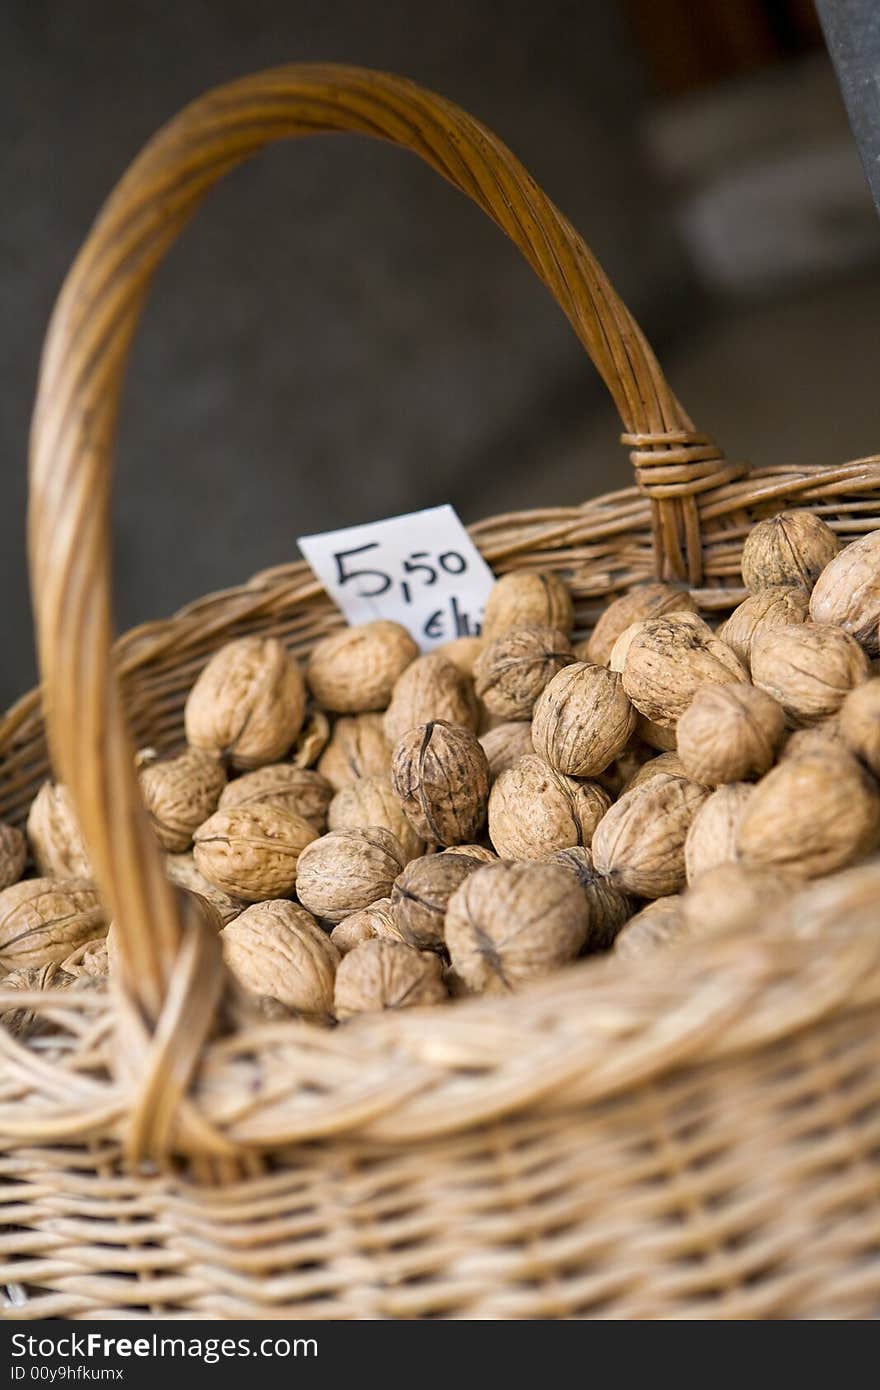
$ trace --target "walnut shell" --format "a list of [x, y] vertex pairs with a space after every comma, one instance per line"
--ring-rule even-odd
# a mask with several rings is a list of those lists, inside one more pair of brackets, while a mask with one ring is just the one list
[[675, 726], [664, 727], [648, 719], [643, 714], [637, 714], [636, 736], [649, 747], [659, 752], [675, 752], [677, 745]]
[[839, 715], [825, 719], [814, 725], [791, 732], [779, 755], [779, 762], [807, 753], [820, 752], [833, 755], [835, 751], [851, 751], [842, 737]]
[[756, 637], [752, 649], [752, 675], [755, 685], [774, 697], [793, 722], [803, 724], [814, 722], [836, 713], [850, 689], [868, 679], [869, 671], [866, 654], [854, 639], [839, 629], [809, 622], [776, 629]]
[[292, 894], [296, 880], [298, 859], [305, 847], [318, 837], [313, 823], [274, 804], [254, 803], [218, 811], [199, 828], [194, 837], [194, 857], [196, 868], [213, 884], [231, 896], [253, 902]]
[[453, 893], [466, 878], [481, 867], [480, 861], [472, 857], [449, 852], [413, 860], [396, 879], [391, 896], [393, 915], [398, 935], [409, 944], [421, 950], [441, 950], [444, 945], [444, 920], [449, 901]]
[[581, 783], [558, 772], [535, 754], [525, 756], [498, 777], [490, 793], [488, 811], [489, 836], [494, 848], [503, 859], [540, 861], [553, 851], [578, 845], [589, 845], [596, 827], [608, 809], [610, 797], [593, 782]]
[[185, 852], [191, 845], [194, 832], [214, 811], [226, 782], [226, 776], [222, 764], [211, 754], [194, 748], [175, 758], [148, 762], [140, 767], [139, 778], [142, 795], [152, 824], [162, 848], [171, 853]]
[[614, 954], [624, 959], [635, 959], [652, 952], [660, 947], [674, 943], [689, 935], [682, 910], [682, 898], [678, 894], [661, 897], [649, 903], [622, 928], [614, 943]]
[[27, 836], [37, 870], [44, 877], [89, 879], [92, 874], [87, 852], [68, 791], [62, 784], [46, 781], [40, 788], [31, 806], [27, 820]]
[[290, 760], [293, 766], [302, 769], [309, 769], [316, 763], [327, 745], [330, 737], [330, 725], [327, 715], [319, 709], [312, 709], [306, 713], [305, 721], [296, 739], [290, 754]]
[[[64, 970], [57, 962], [48, 962], [41, 965], [25, 966], [16, 968], [0, 979], [0, 989], [33, 993], [51, 990], [67, 990], [77, 985], [77, 977]], [[30, 1037], [51, 1031], [51, 1021], [43, 1014], [31, 1006], [4, 1008], [0, 1014], [0, 1028], [22, 1041]]]
[[337, 791], [363, 778], [381, 774], [390, 777], [391, 748], [384, 734], [382, 716], [373, 712], [359, 715], [339, 718], [336, 722], [332, 736], [318, 763], [318, 770]]
[[616, 639], [609, 655], [607, 665], [609, 669], [622, 675], [625, 668], [626, 659], [631, 644], [637, 634], [643, 629], [645, 620], [639, 620], [632, 623], [620, 633]]
[[471, 636], [463, 636], [447, 642], [436, 648], [437, 653], [453, 664], [464, 675], [470, 679], [474, 678], [474, 670], [477, 660], [485, 647], [485, 643], [481, 637]]
[[690, 885], [701, 875], [721, 863], [732, 862], [737, 859], [737, 839], [739, 824], [753, 790], [752, 785], [742, 782], [732, 782], [718, 788], [700, 807], [689, 828], [685, 843], [685, 860], [687, 881]]
[[341, 954], [307, 911], [290, 901], [276, 900], [253, 904], [220, 932], [225, 962], [242, 987], [255, 994], [270, 997], [303, 1014], [325, 1015], [332, 1013], [335, 975]]
[[402, 624], [385, 620], [377, 620], [336, 632], [319, 642], [313, 650], [307, 668], [308, 685], [318, 704], [333, 712], [347, 714], [384, 710], [389, 703], [395, 683], [403, 672], [418, 656], [418, 646]]
[[109, 963], [107, 941], [106, 936], [82, 943], [61, 962], [61, 968], [72, 976], [87, 976], [97, 979], [105, 979], [109, 972]]
[[395, 747], [392, 763], [392, 783], [408, 821], [423, 839], [446, 846], [473, 841], [484, 824], [489, 793], [489, 773], [486, 755], [472, 731], [438, 720], [410, 729]]
[[201, 895], [214, 907], [222, 924], [226, 924], [242, 912], [245, 905], [242, 901], [225, 892], [207, 879], [197, 868], [193, 854], [190, 852], [177, 855], [167, 855], [165, 861], [166, 877], [176, 886]]
[[698, 616], [688, 613], [675, 614], [647, 620], [635, 634], [627, 651], [623, 676], [624, 689], [634, 705], [648, 719], [664, 728], [672, 728], [691, 702], [697, 690], [703, 685], [747, 681], [747, 674], [736, 656]]
[[27, 845], [25, 837], [16, 827], [0, 822], [0, 890], [17, 882], [24, 871], [27, 854]]
[[532, 719], [532, 739], [535, 751], [557, 770], [569, 776], [594, 777], [604, 771], [626, 746], [635, 730], [636, 714], [623, 688], [621, 675], [602, 666], [580, 663], [567, 667], [551, 680], [537, 702]]
[[501, 862], [483, 866], [466, 878], [450, 899], [445, 920], [445, 938], [453, 969], [473, 992], [494, 994], [512, 992], [532, 980], [546, 976], [577, 955], [585, 941], [588, 928], [586, 898], [570, 872], [556, 864]]
[[805, 753], [784, 760], [758, 783], [740, 822], [736, 845], [741, 861], [791, 871], [802, 877], [819, 877], [854, 863], [876, 847], [880, 833], [880, 796], [875, 782], [851, 755], [834, 750]]
[[482, 863], [494, 863], [498, 858], [497, 854], [491, 849], [483, 845], [477, 844], [460, 844], [441, 850], [440, 854], [458, 855], [471, 857]]
[[336, 923], [352, 913], [390, 895], [394, 881], [406, 863], [405, 853], [395, 835], [381, 827], [332, 831], [309, 845], [300, 857], [296, 882], [297, 896], [304, 906], [318, 917]]
[[782, 586], [799, 586], [808, 591], [812, 588], [822, 570], [838, 552], [839, 544], [834, 532], [822, 519], [807, 510], [799, 509], [780, 513], [759, 522], [753, 526], [744, 543], [741, 562], [743, 581], [750, 591]]
[[677, 752], [671, 751], [658, 754], [650, 758], [638, 767], [623, 787], [621, 791], [626, 792], [644, 784], [657, 774], [667, 774], [688, 779], [682, 762]]
[[330, 939], [343, 956], [363, 941], [386, 937], [400, 940], [394, 920], [390, 898], [382, 898], [367, 907], [354, 912], [347, 916], [331, 930]]
[[279, 761], [288, 751], [300, 732], [305, 712], [305, 686], [302, 673], [281, 642], [273, 638], [245, 637], [225, 644], [210, 658], [189, 694], [184, 713], [186, 737], [189, 745], [229, 759], [234, 767], [244, 770]]
[[705, 686], [697, 691], [689, 707], [680, 717], [677, 727], [677, 750], [687, 776], [693, 780], [711, 786], [745, 780], [763, 775], [772, 765], [785, 737], [785, 717], [781, 706], [763, 690], [746, 683]]
[[404, 942], [383, 938], [362, 942], [343, 957], [337, 971], [335, 995], [335, 1013], [341, 1021], [359, 1013], [432, 1005], [443, 1002], [448, 996], [440, 959], [436, 954], [418, 951]]
[[571, 632], [574, 622], [573, 605], [570, 591], [567, 585], [551, 572], [520, 570], [504, 575], [495, 583], [486, 602], [482, 627], [482, 637], [489, 643], [510, 629], [530, 625], [538, 625], [559, 630], [567, 635]]
[[606, 950], [612, 944], [621, 928], [634, 912], [634, 901], [595, 870], [590, 849], [579, 846], [555, 851], [548, 855], [545, 862], [558, 865], [574, 875], [586, 899], [588, 914], [588, 928], [583, 950], [587, 952]]
[[328, 780], [316, 771], [298, 768], [290, 763], [268, 764], [228, 783], [220, 796], [219, 807], [224, 810], [237, 806], [259, 803], [275, 805], [294, 813], [313, 824], [320, 834], [325, 828], [328, 808], [333, 796], [333, 789]]
[[810, 601], [810, 617], [815, 623], [837, 625], [857, 640], [869, 655], [877, 656], [880, 644], [880, 531], [873, 531], [844, 547], [826, 567], [816, 582]]
[[696, 612], [697, 608], [689, 592], [669, 584], [657, 582], [639, 586], [613, 600], [600, 616], [588, 641], [583, 659], [597, 665], [607, 666], [617, 639], [632, 624], [672, 612], [688, 611]]
[[384, 774], [361, 779], [336, 793], [330, 805], [327, 824], [330, 830], [357, 829], [380, 826], [391, 832], [400, 844], [408, 861], [420, 857], [425, 851], [424, 841], [405, 814], [398, 795], [388, 775]]
[[665, 774], [659, 774], [638, 787], [623, 794], [602, 819], [593, 836], [592, 849], [595, 868], [623, 892], [646, 898], [660, 898], [680, 891], [686, 884], [684, 845], [691, 823], [709, 794], [708, 789], [693, 782]]
[[746, 668], [750, 667], [752, 645], [757, 635], [767, 630], [805, 622], [809, 612], [809, 595], [805, 589], [794, 587], [771, 587], [751, 595], [736, 608], [720, 629], [718, 635], [733, 651]]
[[567, 635], [551, 627], [529, 626], [509, 629], [485, 647], [475, 665], [474, 676], [476, 692], [490, 712], [506, 720], [527, 720], [531, 718], [535, 702], [550, 680], [560, 671], [575, 660]]
[[682, 896], [681, 906], [688, 934], [701, 936], [763, 927], [767, 914], [792, 893], [792, 882], [776, 868], [730, 861], [719, 864], [702, 874]]
[[0, 891], [0, 967], [8, 970], [63, 961], [80, 944], [106, 934], [107, 918], [92, 884], [84, 880], [41, 877], [22, 881]]
[[494, 781], [501, 773], [511, 766], [521, 757], [533, 752], [531, 724], [518, 721], [512, 721], [497, 725], [481, 736], [479, 741], [486, 755], [489, 767], [490, 779]]
[[383, 723], [385, 737], [393, 748], [408, 730], [418, 725], [440, 720], [475, 731], [478, 723], [478, 707], [471, 682], [451, 663], [437, 653], [429, 653], [413, 662], [397, 681]]
[[848, 748], [861, 759], [876, 776], [880, 778], [880, 679], [874, 677], [854, 689], [846, 696], [840, 709], [839, 722], [840, 735]]

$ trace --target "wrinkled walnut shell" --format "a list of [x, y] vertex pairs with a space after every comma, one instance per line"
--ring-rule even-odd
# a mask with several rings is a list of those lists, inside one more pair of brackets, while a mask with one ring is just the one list
[[396, 680], [418, 655], [418, 647], [409, 633], [400, 623], [378, 620], [338, 631], [319, 642], [313, 650], [307, 668], [308, 686], [320, 706], [333, 712], [345, 714], [383, 710], [388, 705]]
[[426, 857], [412, 861], [396, 879], [391, 896], [393, 918], [398, 935], [409, 944], [420, 950], [441, 950], [444, 945], [444, 920], [450, 897], [466, 878], [481, 867], [480, 861], [470, 856], [450, 852]]
[[809, 609], [809, 595], [805, 589], [794, 587], [774, 587], [762, 590], [750, 596], [737, 607], [720, 629], [718, 635], [735, 653], [746, 669], [750, 668], [752, 644], [758, 634], [773, 628], [783, 627], [807, 621]]
[[292, 894], [296, 879], [298, 859], [304, 848], [317, 838], [317, 831], [312, 823], [273, 804], [254, 803], [218, 811], [201, 826], [194, 837], [194, 857], [196, 868], [213, 884], [231, 896], [253, 902]]
[[394, 881], [406, 863], [406, 856], [399, 842], [392, 833], [380, 827], [331, 831], [304, 849], [299, 861], [296, 886], [298, 899], [315, 916], [336, 923], [352, 913], [390, 896]]
[[551, 572], [521, 570], [504, 575], [493, 586], [485, 606], [482, 630], [484, 641], [491, 642], [509, 629], [530, 625], [538, 625], [556, 629], [567, 635], [571, 632], [574, 620], [572, 597], [567, 585]]
[[226, 964], [244, 988], [255, 994], [276, 999], [289, 1008], [303, 1014], [326, 1015], [332, 1012], [336, 968], [341, 958], [337, 949], [305, 909], [285, 899], [257, 903], [244, 911], [220, 933]]
[[331, 830], [357, 829], [380, 826], [392, 833], [399, 842], [408, 861], [424, 854], [424, 840], [407, 817], [388, 774], [383, 774], [362, 779], [338, 791], [330, 804], [327, 827]]
[[665, 774], [659, 774], [636, 788], [623, 794], [605, 815], [594, 833], [592, 847], [594, 865], [621, 891], [645, 898], [659, 898], [681, 891], [686, 881], [684, 846], [691, 823], [709, 794], [708, 789], [693, 782]]
[[772, 765], [785, 736], [785, 717], [781, 706], [765, 691], [745, 682], [720, 685], [708, 685], [697, 691], [689, 707], [680, 717], [677, 727], [677, 750], [687, 776], [692, 780], [711, 786], [740, 781], [763, 775]]
[[474, 841], [484, 823], [489, 793], [489, 771], [486, 756], [475, 735], [469, 730], [438, 720], [414, 727], [405, 734], [395, 748], [392, 761], [392, 785], [409, 823], [423, 840], [446, 846]]
[[92, 874], [87, 852], [68, 791], [62, 784], [46, 781], [40, 788], [31, 806], [27, 821], [27, 836], [38, 872], [44, 877], [90, 879]]
[[443, 721], [476, 731], [478, 720], [478, 707], [472, 684], [453, 664], [435, 652], [418, 658], [403, 673], [396, 683], [383, 723], [385, 737], [393, 748], [410, 728], [433, 721]]
[[590, 848], [573, 847], [555, 851], [547, 857], [546, 862], [563, 867], [574, 876], [584, 894], [588, 911], [588, 930], [583, 949], [587, 952], [606, 950], [613, 942], [621, 928], [634, 912], [634, 902], [630, 897], [621, 892], [595, 869]]
[[623, 674], [624, 689], [632, 702], [645, 717], [662, 728], [673, 728], [702, 685], [747, 681], [747, 674], [732, 650], [724, 644], [698, 616], [688, 613], [677, 613], [672, 615], [648, 620], [634, 634], [627, 650]]
[[840, 629], [809, 622], [776, 629], [757, 636], [752, 647], [752, 675], [755, 685], [770, 694], [782, 707], [792, 722], [803, 724], [816, 722], [836, 713], [849, 691], [868, 678], [869, 670], [865, 653], [855, 640]]
[[744, 543], [741, 562], [743, 581], [751, 592], [779, 586], [799, 586], [808, 591], [812, 588], [821, 572], [838, 552], [839, 544], [833, 531], [821, 518], [804, 509], [780, 513], [760, 521], [752, 527]]
[[638, 586], [611, 602], [600, 616], [585, 648], [585, 654], [580, 659], [602, 666], [608, 666], [614, 645], [623, 632], [633, 624], [671, 612], [698, 611], [689, 591], [664, 583], [657, 582]]
[[753, 790], [750, 784], [740, 782], [723, 785], [710, 795], [697, 812], [689, 828], [685, 843], [685, 859], [687, 882], [691, 884], [702, 875], [719, 864], [737, 860], [737, 838], [740, 822]]
[[382, 715], [373, 713], [338, 718], [335, 724], [332, 736], [318, 763], [318, 770], [337, 791], [361, 779], [379, 775], [390, 776], [391, 748], [384, 734]]
[[41, 966], [66, 959], [77, 946], [106, 934], [107, 918], [92, 883], [76, 879], [62, 880], [43, 877], [25, 880], [8, 887], [0, 893], [0, 967], [10, 970], [22, 967]]
[[418, 951], [401, 941], [380, 938], [361, 943], [344, 956], [337, 970], [335, 996], [335, 1013], [341, 1021], [359, 1013], [439, 1004], [448, 996], [438, 955]]
[[505, 720], [527, 720], [531, 718], [535, 702], [552, 678], [575, 659], [567, 635], [550, 627], [528, 626], [509, 629], [485, 647], [475, 665], [474, 680], [476, 692], [491, 713]]
[[325, 827], [328, 807], [333, 796], [333, 789], [327, 779], [314, 770], [300, 769], [289, 763], [266, 765], [231, 781], [224, 789], [219, 800], [219, 807], [223, 810], [256, 803], [276, 805], [312, 823], [320, 834]]
[[273, 638], [247, 637], [227, 643], [214, 654], [200, 674], [187, 699], [184, 714], [187, 741], [191, 746], [229, 759], [234, 767], [244, 770], [279, 761], [287, 753], [301, 730], [305, 708], [305, 686], [302, 673], [281, 642]]
[[558, 772], [533, 753], [522, 758], [498, 777], [491, 790], [488, 811], [489, 837], [496, 851], [504, 859], [540, 861], [553, 851], [578, 845], [589, 845], [596, 827], [608, 809], [610, 798], [599, 786], [591, 782], [581, 783]]
[[810, 599], [810, 618], [816, 623], [835, 625], [854, 637], [870, 656], [876, 656], [880, 648], [880, 531], [873, 531], [844, 547], [819, 576]]
[[18, 881], [24, 871], [27, 854], [27, 843], [21, 831], [10, 825], [0, 822], [0, 890], [10, 886]]
[[605, 770], [627, 745], [636, 727], [636, 713], [624, 690], [621, 675], [602, 666], [584, 663], [568, 666], [550, 681], [535, 706], [532, 722], [532, 739], [535, 752], [557, 770], [569, 776], [594, 777]]
[[148, 762], [140, 768], [138, 776], [145, 805], [161, 847], [170, 853], [183, 853], [190, 847], [195, 830], [214, 812], [227, 778], [222, 765], [212, 754], [194, 748], [175, 758]]

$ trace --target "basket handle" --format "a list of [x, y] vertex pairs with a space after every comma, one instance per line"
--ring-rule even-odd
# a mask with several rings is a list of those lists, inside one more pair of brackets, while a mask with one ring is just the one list
[[[136, 1066], [151, 1074], [143, 1105], [154, 1103], [161, 1073], [165, 1112], [170, 1092], [183, 1097], [223, 983], [219, 947], [196, 923], [184, 923], [141, 802], [111, 651], [109, 504], [115, 422], [129, 347], [154, 271], [213, 183], [269, 142], [304, 134], [351, 131], [385, 139], [415, 152], [486, 212], [512, 240], [563, 309], [610, 391], [620, 414], [641, 488], [652, 498], [657, 571], [697, 583], [702, 575], [697, 495], [743, 471], [725, 463], [711, 440], [699, 434], [667, 385], [649, 346], [578, 234], [501, 142], [461, 109], [403, 79], [357, 68], [303, 65], [278, 68], [228, 84], [196, 100], [159, 132], [135, 160], [106, 203], [67, 277], [55, 308], [44, 348], [31, 438], [30, 563], [50, 744], [58, 773], [71, 791], [99, 883], [118, 929], [125, 1016], [143, 1023]], [[162, 1147], [156, 1119], [143, 1118], [154, 1131], [142, 1147]]]

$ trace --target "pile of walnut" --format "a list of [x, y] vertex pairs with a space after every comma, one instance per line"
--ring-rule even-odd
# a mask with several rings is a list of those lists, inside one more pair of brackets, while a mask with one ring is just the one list
[[[687, 590], [649, 583], [611, 602], [587, 640], [572, 646], [573, 608], [568, 587], [552, 574], [522, 571], [500, 578], [487, 603], [483, 633], [422, 656], [404, 628], [385, 620], [339, 631], [316, 645], [304, 673], [274, 638], [244, 638], [219, 649], [197, 679], [184, 710], [187, 752], [163, 761], [147, 750], [137, 759], [144, 798], [173, 882], [209, 903], [231, 972], [265, 1016], [341, 1020], [365, 1011], [431, 1004], [462, 994], [510, 992], [586, 953], [641, 954], [667, 942], [756, 922], [807, 880], [826, 879], [876, 853], [880, 840], [880, 680], [872, 668], [880, 636], [880, 532], [840, 549], [832, 529], [807, 511], [762, 520], [746, 539], [741, 568], [750, 595], [717, 630], [699, 615]], [[93, 983], [114, 970], [114, 941], [92, 885], [87, 854], [63, 786], [45, 784], [31, 807], [26, 835], [37, 876], [22, 879], [28, 847], [17, 829], [0, 829], [0, 965], [8, 984], [27, 988]], [[23, 1008], [4, 1017], [21, 1030], [33, 1020]]]

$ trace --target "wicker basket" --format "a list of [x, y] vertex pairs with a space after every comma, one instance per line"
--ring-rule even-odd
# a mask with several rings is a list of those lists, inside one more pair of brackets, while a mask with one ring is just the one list
[[[233, 636], [255, 632], [279, 634], [299, 656], [341, 619], [301, 564], [283, 566], [111, 643], [108, 513], [113, 430], [127, 352], [153, 271], [212, 183], [272, 139], [324, 131], [359, 131], [411, 148], [497, 221], [559, 302], [614, 397], [636, 469], [637, 486], [576, 508], [507, 515], [473, 528], [493, 567], [552, 566], [572, 583], [581, 631], [605, 596], [657, 572], [687, 581], [704, 607], [721, 610], [738, 601], [740, 545], [750, 521], [788, 505], [818, 510], [845, 542], [877, 526], [880, 467], [874, 459], [821, 470], [732, 466], [681, 409], [639, 330], [575, 231], [498, 140], [457, 108], [401, 79], [344, 67], [287, 67], [234, 83], [197, 100], [147, 146], [106, 204], [61, 292], [45, 350], [32, 438], [31, 565], [48, 730], [56, 773], [70, 786], [102, 892], [118, 926], [122, 973], [114, 990], [25, 997], [53, 1017], [57, 1032], [27, 1047], [0, 1030], [0, 1276], [10, 1317], [678, 1317], [875, 1316], [880, 1308], [880, 935], [855, 930], [808, 942], [758, 924], [749, 936], [699, 943], [656, 964], [583, 963], [514, 998], [366, 1018], [331, 1032], [291, 1022], [232, 1028], [218, 940], [194, 921], [181, 920], [141, 803], [133, 769], [134, 742], [170, 751], [181, 745], [184, 696], [210, 652]], [[0, 816], [19, 821], [48, 767], [39, 694], [21, 700], [0, 725]]]

